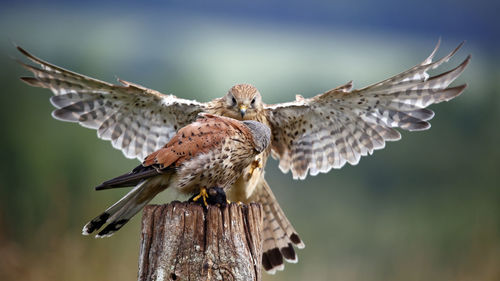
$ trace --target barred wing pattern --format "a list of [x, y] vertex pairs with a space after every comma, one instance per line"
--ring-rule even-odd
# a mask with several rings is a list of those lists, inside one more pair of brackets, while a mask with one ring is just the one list
[[374, 150], [385, 148], [385, 141], [395, 141], [401, 138], [400, 132], [392, 128], [399, 128], [410, 131], [426, 130], [431, 127], [428, 121], [434, 116], [434, 112], [425, 108], [430, 105], [455, 98], [466, 88], [466, 84], [454, 87], [448, 87], [463, 71], [470, 60], [470, 55], [457, 67], [447, 72], [431, 77], [426, 71], [436, 68], [448, 60], [456, 53], [463, 43], [448, 55], [434, 62], [432, 60], [439, 46], [439, 42], [431, 55], [421, 63], [406, 71], [376, 84], [357, 90], [351, 90], [352, 86], [351, 82], [309, 99], [298, 96], [294, 102], [265, 106], [273, 132], [272, 147], [272, 156], [279, 159], [279, 168], [286, 173], [291, 170], [294, 178], [305, 179], [308, 173], [314, 175], [327, 172], [333, 168], [340, 168], [346, 164], [356, 165], [362, 156], [372, 154]]
[[198, 113], [204, 111], [204, 104], [189, 100], [177, 98], [173, 95], [165, 95], [153, 90], [122, 80], [118, 81], [123, 85], [116, 85], [101, 81], [72, 72], [48, 63], [32, 55], [18, 46], [19, 51], [32, 61], [40, 66], [40, 68], [20, 62], [27, 69], [33, 73], [35, 77], [21, 77], [23, 81], [33, 86], [49, 88], [54, 94], [50, 102], [57, 108], [52, 114], [54, 118], [64, 121], [76, 122], [85, 127], [97, 130], [98, 137], [112, 142], [113, 147], [121, 150], [127, 158], [136, 158], [141, 161], [148, 155], [164, 146], [175, 134], [178, 129], [194, 121]]

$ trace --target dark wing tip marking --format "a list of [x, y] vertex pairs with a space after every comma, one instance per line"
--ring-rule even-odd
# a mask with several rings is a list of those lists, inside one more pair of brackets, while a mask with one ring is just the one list
[[21, 47], [17, 45], [15, 45], [16, 49], [24, 55], [28, 57], [32, 57], [32, 55], [31, 54]]
[[302, 243], [301, 239], [299, 238], [298, 234], [294, 233], [290, 235], [290, 239], [293, 243], [297, 245]]
[[280, 249], [281, 253], [285, 259], [286, 260], [290, 262], [295, 262], [297, 261], [297, 257], [294, 249], [292, 244], [290, 242], [287, 247], [284, 247]]
[[114, 178], [106, 181], [99, 185], [95, 187], [95, 190], [103, 190], [112, 188], [125, 187], [133, 186], [138, 184], [144, 180], [159, 174], [158, 170], [151, 166], [145, 167], [141, 164], [135, 168], [130, 172]]
[[129, 220], [127, 219], [122, 219], [118, 221], [114, 221], [109, 224], [102, 230], [96, 235], [96, 238], [108, 237], [110, 236], [123, 227]]
[[273, 268], [273, 267], [266, 253], [263, 253], [262, 258], [262, 264], [265, 270], [268, 271], [272, 270]]
[[84, 235], [88, 235], [100, 228], [104, 225], [110, 216], [110, 214], [105, 212], [95, 218], [85, 225], [82, 231], [83, 236]]
[[42, 65], [46, 65], [54, 68], [57, 69], [58, 67], [53, 66], [46, 62], [33, 55], [21, 47], [20, 46], [16, 46], [16, 49], [29, 59], [34, 62]]
[[274, 248], [272, 249], [267, 251], [263, 253], [262, 258], [262, 263], [264, 267], [265, 270], [271, 272], [269, 273], [274, 273], [275, 269], [282, 270], [284, 267], [284, 261], [283, 256], [282, 254], [278, 248]]
[[95, 187], [95, 188], [96, 191], [108, 189], [110, 188], [104, 183], [101, 184]]
[[34, 77], [20, 77], [20, 80], [31, 86], [37, 87], [41, 87], [45, 86], [36, 78]]

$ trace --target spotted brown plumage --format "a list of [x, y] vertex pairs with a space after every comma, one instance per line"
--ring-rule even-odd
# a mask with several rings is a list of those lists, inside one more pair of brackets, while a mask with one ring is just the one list
[[270, 273], [283, 268], [283, 260], [298, 261], [293, 246], [301, 248], [304, 244], [280, 207], [266, 181], [263, 173], [269, 154], [279, 160], [279, 168], [286, 173], [290, 171], [294, 179], [305, 179], [308, 174], [314, 175], [343, 167], [347, 163], [355, 166], [362, 156], [372, 154], [375, 150], [384, 148], [386, 142], [399, 140], [401, 136], [396, 128], [410, 131], [427, 130], [430, 126], [429, 120], [435, 115], [427, 106], [456, 98], [467, 85], [449, 86], [463, 72], [470, 60], [470, 55], [455, 68], [431, 77], [427, 72], [444, 64], [458, 51], [462, 44], [443, 58], [433, 61], [439, 46], [439, 42], [431, 55], [421, 63], [395, 76], [364, 88], [353, 90], [351, 82], [310, 98], [297, 95], [295, 101], [271, 105], [264, 104], [260, 93], [253, 85], [239, 84], [231, 88], [225, 96], [203, 103], [182, 99], [172, 95], [166, 95], [129, 82], [119, 80], [123, 85], [114, 85], [71, 72], [38, 59], [21, 48], [19, 50], [42, 68], [22, 64], [36, 76], [22, 78], [27, 84], [51, 89], [55, 95], [50, 100], [56, 108], [52, 115], [57, 119], [78, 123], [86, 127], [96, 129], [100, 138], [110, 140], [115, 148], [122, 150], [126, 157], [142, 160], [151, 153], [159, 149], [173, 137], [178, 129], [194, 121], [198, 113], [203, 112], [229, 117], [240, 120], [255, 120], [271, 127], [271, 145], [255, 157], [228, 191], [229, 201], [260, 202], [265, 210], [264, 223], [264, 247], [263, 266]]
[[218, 187], [228, 191], [242, 173], [243, 169], [251, 163], [255, 156], [263, 151], [270, 144], [270, 130], [267, 126], [255, 121], [240, 121], [230, 118], [206, 114], [202, 114], [202, 118], [180, 129], [178, 133], [161, 149], [147, 156], [143, 163], [130, 172], [107, 181], [97, 187], [98, 190], [117, 187], [137, 186], [115, 204], [83, 227], [83, 234], [87, 235], [96, 231], [107, 224], [97, 235], [97, 237], [109, 236], [118, 230], [149, 201], [160, 192], [170, 187], [174, 187], [182, 193], [189, 194], [199, 193], [202, 188]]

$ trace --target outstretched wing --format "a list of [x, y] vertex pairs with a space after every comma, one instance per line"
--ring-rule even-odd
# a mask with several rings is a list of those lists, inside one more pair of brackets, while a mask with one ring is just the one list
[[121, 150], [127, 158], [137, 158], [142, 161], [149, 154], [163, 147], [178, 129], [194, 121], [198, 113], [204, 110], [205, 105], [199, 102], [177, 98], [173, 95], [165, 95], [153, 90], [120, 79], [121, 85], [116, 85], [101, 81], [72, 72], [48, 63], [32, 55], [20, 47], [17, 47], [20, 52], [40, 67], [37, 67], [19, 62], [27, 69], [33, 73], [35, 77], [22, 77], [21, 79], [29, 85], [51, 89], [54, 94], [50, 101], [57, 108], [52, 114], [54, 118], [64, 121], [75, 122], [85, 127], [97, 130], [98, 137], [112, 142], [113, 147]]
[[462, 44], [445, 57], [434, 62], [432, 60], [439, 46], [439, 42], [431, 55], [421, 63], [402, 73], [376, 84], [357, 90], [351, 90], [352, 82], [309, 99], [305, 99], [300, 96], [293, 102], [267, 106], [266, 110], [272, 127], [273, 136], [272, 145], [272, 156], [279, 159], [280, 169], [285, 173], [291, 170], [294, 178], [304, 179], [308, 172], [312, 175], [328, 172], [331, 168], [340, 168], [347, 162], [355, 166], [361, 157], [385, 146], [385, 141], [396, 141], [402, 137], [395, 127], [410, 131], [426, 130], [431, 127], [428, 122], [434, 115], [433, 111], [426, 109], [429, 105], [451, 100], [457, 96], [466, 88], [466, 84], [454, 87], [448, 87], [463, 71], [469, 62], [470, 55], [457, 67], [449, 71], [432, 77], [426, 71], [436, 68], [451, 58], [458, 50]]

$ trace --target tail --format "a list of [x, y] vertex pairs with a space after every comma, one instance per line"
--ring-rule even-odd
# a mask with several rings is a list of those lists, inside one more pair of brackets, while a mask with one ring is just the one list
[[284, 270], [284, 260], [295, 264], [298, 260], [293, 245], [300, 249], [305, 247], [294, 228], [288, 220], [264, 178], [262, 177], [251, 197], [249, 201], [257, 202], [262, 204], [264, 213], [263, 224], [263, 249], [262, 264], [267, 273], [273, 274], [278, 270]]
[[[161, 176], [147, 179], [141, 182], [133, 189], [118, 201], [101, 214], [93, 219], [84, 226], [82, 232], [83, 235], [88, 235], [100, 229], [103, 225], [107, 224], [105, 228], [100, 231], [95, 237], [98, 238], [108, 237], [112, 235], [122, 227], [150, 201], [160, 192], [167, 188], [169, 184], [165, 184], [165, 176], [169, 183], [170, 179], [169, 173]], [[162, 177], [159, 182], [158, 177]]]

